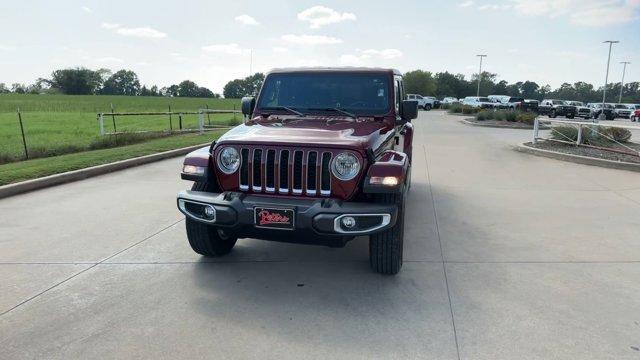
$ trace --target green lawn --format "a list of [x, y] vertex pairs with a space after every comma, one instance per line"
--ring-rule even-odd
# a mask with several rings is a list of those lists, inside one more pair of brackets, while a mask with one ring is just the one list
[[147, 141], [142, 143], [114, 148], [82, 152], [78, 153], [11, 163], [0, 165], [0, 185], [7, 184], [54, 174], [88, 167], [169, 150], [194, 145], [208, 143], [218, 138], [225, 130], [220, 130], [201, 134], [187, 134], [171, 136]]
[[[99, 128], [96, 114], [100, 112], [110, 112], [112, 103], [116, 112], [155, 112], [168, 111], [170, 105], [173, 112], [192, 112], [202, 108], [233, 110], [234, 106], [239, 109], [239, 100], [235, 99], [172, 98], [160, 97], [97, 96], [0, 94], [0, 163], [22, 159], [24, 152], [16, 109], [20, 108], [29, 152], [33, 156], [45, 156], [57, 153], [84, 151], [99, 138]], [[134, 117], [116, 117], [116, 130], [126, 132], [146, 130], [160, 131], [178, 128], [179, 116], [172, 116], [171, 124], [168, 116], [138, 116]], [[233, 114], [210, 115], [206, 121], [215, 124], [227, 124], [235, 118]], [[183, 128], [197, 128], [197, 115], [185, 115], [182, 119]], [[105, 117], [105, 131], [112, 132], [114, 127], [111, 117]], [[236, 122], [240, 120], [241, 116], [235, 115]]]

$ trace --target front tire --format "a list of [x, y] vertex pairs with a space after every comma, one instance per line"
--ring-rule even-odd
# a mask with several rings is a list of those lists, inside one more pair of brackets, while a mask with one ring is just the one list
[[[187, 217], [185, 221], [187, 236], [191, 248], [198, 254], [208, 257], [222, 256], [228, 254], [233, 248], [237, 241], [237, 237], [227, 233], [222, 229], [193, 220]], [[213, 191], [211, 183], [197, 182], [191, 188], [195, 191]]]
[[555, 118], [556, 116], [556, 112], [555, 110], [551, 110], [548, 116], [550, 118]]
[[425, 111], [430, 111], [432, 108], [433, 107], [429, 104], [425, 104], [427, 105], [423, 105], [425, 106], [423, 107]]
[[405, 210], [405, 192], [398, 194], [382, 194], [376, 195], [375, 201], [388, 204], [391, 203], [398, 205], [398, 212], [395, 225], [391, 228], [383, 232], [371, 235], [370, 238], [370, 265], [372, 270], [378, 273], [388, 275], [395, 275], [400, 271], [403, 261], [404, 216]]

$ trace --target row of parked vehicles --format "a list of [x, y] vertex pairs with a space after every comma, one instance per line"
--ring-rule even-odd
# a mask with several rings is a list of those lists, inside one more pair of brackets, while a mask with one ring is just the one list
[[632, 121], [640, 121], [640, 104], [585, 103], [578, 101], [572, 101], [552, 99], [545, 99], [541, 101], [519, 97], [515, 97], [504, 95], [490, 95], [486, 97], [469, 96], [462, 99], [458, 99], [454, 97], [444, 97], [441, 101], [434, 97], [409, 94], [408, 99], [417, 101], [420, 109], [429, 110], [440, 107], [443, 104], [460, 104], [476, 108], [491, 109], [509, 109], [527, 111], [531, 111], [554, 118], [559, 116], [563, 116], [569, 119], [575, 118], [594, 119], [599, 118], [603, 112], [606, 120], [613, 120], [617, 118], [629, 119]]

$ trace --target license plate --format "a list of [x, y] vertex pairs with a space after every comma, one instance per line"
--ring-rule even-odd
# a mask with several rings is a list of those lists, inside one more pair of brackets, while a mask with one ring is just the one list
[[293, 209], [283, 208], [255, 207], [254, 210], [254, 219], [256, 227], [265, 228], [287, 230], [294, 230], [294, 217], [295, 213]]

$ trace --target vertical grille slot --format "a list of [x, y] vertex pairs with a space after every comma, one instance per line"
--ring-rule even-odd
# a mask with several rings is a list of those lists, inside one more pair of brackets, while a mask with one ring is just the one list
[[322, 154], [321, 165], [321, 182], [320, 187], [321, 191], [321, 195], [330, 195], [331, 189], [331, 179], [330, 164], [332, 156], [331, 152], [325, 152]]
[[253, 191], [262, 191], [262, 176], [261, 172], [262, 164], [262, 149], [254, 149], [253, 157], [252, 182], [252, 187]]
[[317, 152], [313, 151], [308, 153], [307, 158], [307, 173], [306, 194], [315, 194], [317, 190], [316, 179], [317, 170], [316, 172], [317, 160]]
[[302, 194], [302, 179], [303, 151], [296, 151], [294, 152], [293, 175], [293, 185], [292, 189], [294, 194]]
[[247, 190], [249, 185], [249, 149], [241, 149], [241, 157], [240, 180], [240, 190]]
[[279, 163], [279, 193], [288, 193], [289, 189], [289, 176], [288, 172], [289, 158], [289, 150], [281, 150], [280, 154]]
[[266, 164], [265, 168], [266, 176], [265, 183], [266, 191], [271, 192], [275, 192], [275, 150], [267, 150], [266, 160]]

